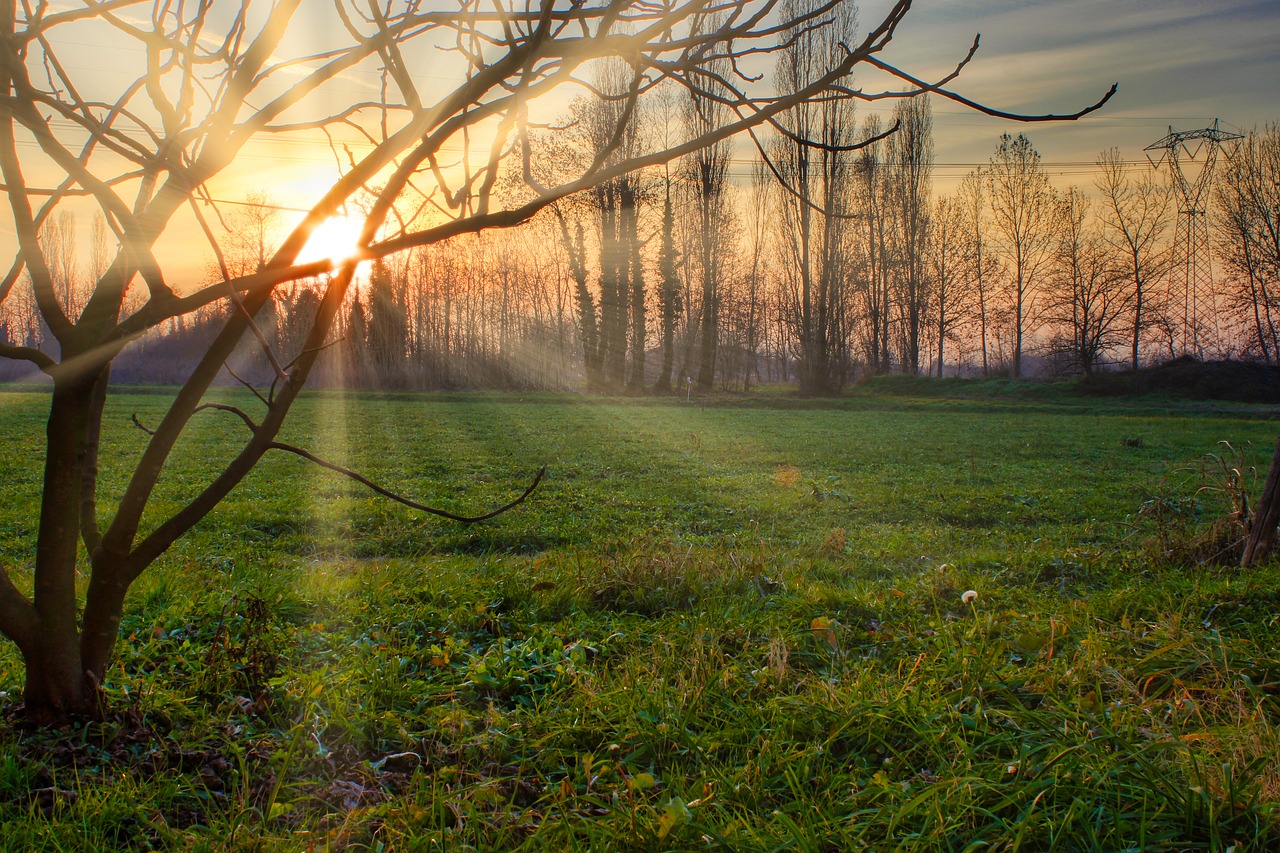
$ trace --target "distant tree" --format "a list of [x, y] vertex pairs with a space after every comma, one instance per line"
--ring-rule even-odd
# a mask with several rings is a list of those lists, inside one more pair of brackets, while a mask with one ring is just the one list
[[982, 170], [978, 169], [970, 173], [962, 180], [957, 197], [958, 203], [962, 209], [967, 237], [973, 256], [969, 286], [973, 303], [973, 322], [977, 326], [982, 366], [982, 376], [991, 376], [990, 351], [990, 335], [993, 317], [992, 290], [999, 267], [998, 262], [988, 248], [986, 238], [987, 221], [986, 180]]
[[1228, 161], [1225, 171], [1216, 182], [1214, 194], [1219, 253], [1236, 285], [1235, 302], [1247, 311], [1254, 346], [1266, 361], [1280, 363], [1280, 204], [1280, 126], [1274, 124], [1248, 134]]
[[675, 355], [675, 339], [677, 323], [681, 310], [681, 282], [679, 276], [679, 255], [675, 241], [675, 216], [672, 202], [670, 180], [668, 179], [665, 187], [659, 249], [659, 314], [662, 360], [655, 389], [660, 392], [670, 392], [672, 387], [671, 381]]
[[1046, 321], [1060, 329], [1060, 349], [1067, 357], [1070, 368], [1091, 375], [1107, 353], [1124, 340], [1123, 320], [1131, 313], [1135, 292], [1119, 286], [1121, 276], [1091, 214], [1091, 202], [1077, 188], [1071, 187], [1059, 198], [1057, 235], [1050, 286], [1047, 294]]
[[933, 323], [933, 333], [936, 337], [936, 369], [938, 378], [944, 375], [946, 341], [954, 336], [961, 323], [960, 297], [965, 294], [965, 284], [974, 263], [973, 244], [967, 231], [963, 208], [953, 197], [944, 196], [937, 199], [933, 206], [925, 252], [925, 264], [922, 272], [928, 275], [930, 301], [928, 307]]
[[990, 197], [992, 223], [996, 239], [1009, 265], [1009, 297], [1012, 308], [1012, 372], [1014, 379], [1021, 376], [1022, 357], [1029, 326], [1034, 320], [1036, 301], [1052, 248], [1055, 221], [1054, 197], [1039, 154], [1025, 135], [1004, 134], [986, 170], [987, 186]]
[[861, 314], [858, 325], [863, 350], [871, 372], [878, 374], [889, 370], [890, 279], [887, 228], [890, 204], [883, 192], [888, 184], [885, 173], [883, 133], [878, 117], [872, 116], [864, 122], [861, 134], [862, 144], [855, 165], [855, 202], [859, 215], [862, 264], [857, 287], [861, 300]]
[[743, 342], [747, 364], [743, 376], [743, 391], [750, 391], [752, 375], [757, 375], [761, 343], [767, 327], [766, 314], [766, 260], [767, 254], [769, 203], [771, 177], [764, 163], [758, 159], [753, 161], [750, 190], [747, 197], [746, 230], [744, 234], [748, 247], [744, 273], [745, 324]]
[[[724, 283], [722, 279], [728, 254], [736, 238], [727, 224], [732, 211], [727, 189], [728, 169], [732, 146], [728, 139], [702, 148], [686, 156], [682, 163], [682, 172], [691, 206], [694, 224], [692, 246], [685, 259], [697, 272], [698, 307], [696, 384], [700, 390], [707, 391], [713, 387], [716, 374]], [[733, 114], [726, 104], [719, 80], [727, 80], [733, 73], [727, 58], [719, 57], [707, 63], [708, 81], [701, 87], [689, 90], [684, 106], [684, 121], [687, 139], [702, 137], [731, 122]], [[720, 25], [717, 16], [700, 16], [695, 19], [695, 31], [714, 31]]]
[[[595, 220], [598, 249], [598, 295], [590, 305], [580, 302], [583, 336], [594, 336], [603, 389], [620, 391], [627, 383], [628, 349], [637, 336], [643, 341], [644, 318], [643, 269], [640, 256], [639, 219], [640, 189], [636, 174], [625, 172], [594, 184], [586, 193]], [[579, 99], [574, 105], [574, 117], [583, 137], [586, 162], [612, 163], [633, 160], [641, 156], [643, 145], [637, 113], [640, 100], [630, 93], [634, 72], [622, 57], [605, 57], [595, 65], [592, 84], [601, 97]], [[643, 366], [643, 345], [638, 358]], [[635, 347], [631, 346], [632, 359], [636, 358]]]
[[919, 373], [921, 358], [921, 337], [925, 311], [929, 296], [926, 278], [926, 244], [928, 236], [933, 155], [932, 120], [929, 98], [925, 96], [899, 102], [895, 107], [894, 120], [898, 130], [887, 139], [889, 168], [886, 174], [887, 187], [885, 193], [896, 261], [894, 267], [898, 308], [902, 330], [902, 372], [912, 374]]
[[605, 386], [601, 321], [599, 308], [589, 286], [590, 269], [585, 231], [581, 218], [571, 221], [558, 205], [552, 208], [559, 226], [560, 234], [572, 281], [587, 387], [591, 390], [602, 390]]
[[[279, 438], [283, 422], [341, 322], [359, 262], [527, 221], [552, 204], [644, 168], [679, 158], [779, 118], [798, 103], [862, 96], [843, 84], [860, 65], [904, 74], [879, 58], [911, 4], [894, 2], [885, 20], [857, 41], [848, 37], [805, 84], [780, 93], [736, 75], [720, 91], [736, 110], [733, 121], [667, 149], [616, 156], [639, 98], [661, 79], [705, 93], [711, 58], [774, 52], [778, 33], [826, 31], [843, 4], [791, 7], [769, 0], [728, 4], [721, 27], [691, 33], [689, 20], [706, 9], [705, 3], [554, 2], [427, 10], [413, 3], [397, 8], [306, 5], [290, 0], [249, 8], [249, 3], [150, 4], [137, 0], [73, 6], [0, 4], [0, 175], [18, 253], [0, 283], [1, 302], [26, 270], [38, 312], [58, 346], [57, 357], [24, 344], [0, 344], [0, 356], [29, 362], [52, 379], [38, 530], [33, 547], [33, 596], [0, 572], [0, 630], [17, 645], [26, 665], [25, 706], [30, 720], [47, 724], [97, 712], [128, 589], [144, 571], [215, 508], [270, 451], [290, 453], [349, 476], [359, 476]], [[189, 290], [162, 264], [162, 238], [181, 212], [203, 221], [199, 199], [213, 199], [209, 183], [230, 171], [251, 141], [268, 135], [321, 136], [325, 131], [361, 142], [259, 271]], [[154, 425], [121, 493], [98, 473], [112, 361], [144, 333], [215, 304], [226, 306], [223, 325]], [[531, 109], [539, 97], [565, 85], [590, 86], [588, 69], [600, 56], [622, 60], [629, 70], [626, 86], [606, 96], [622, 106], [606, 147], [570, 174], [545, 182], [532, 162]], [[288, 354], [264, 346], [274, 379], [255, 413], [204, 397], [243, 338], [261, 339], [255, 320], [281, 284], [324, 275], [322, 287], [303, 346]], [[101, 210], [119, 247], [77, 316], [61, 298], [40, 230], [67, 208], [92, 202]], [[152, 500], [176, 443], [194, 416], [209, 411], [228, 415], [245, 437], [233, 459], [177, 506]], [[355, 256], [301, 263], [298, 256], [317, 227], [360, 196], [368, 206]], [[382, 97], [356, 104], [328, 87], [360, 70], [376, 71], [386, 83]], [[73, 78], [85, 67], [83, 43], [112, 32], [113, 75], [91, 80]], [[457, 62], [451, 79], [422, 75], [419, 56], [439, 54], [450, 49]], [[299, 26], [328, 34], [313, 54], [294, 54]], [[432, 205], [439, 214], [428, 221], [395, 212]], [[501, 174], [513, 174], [519, 193], [499, 186]], [[105, 90], [112, 80], [134, 73], [113, 96]], [[208, 25], [212, 18], [227, 22], [220, 37]], [[137, 311], [122, 313], [129, 298], [138, 299]], [[396, 496], [418, 510], [445, 513]], [[444, 152], [462, 152], [456, 169]]]
[[221, 241], [213, 244], [217, 248], [215, 259], [217, 268], [214, 275], [227, 279], [255, 274], [265, 269], [277, 249], [276, 231], [280, 224], [280, 215], [274, 200], [265, 191], [255, 191], [246, 195], [243, 202], [233, 206], [223, 217], [225, 235]]
[[76, 317], [83, 310], [85, 299], [80, 278], [76, 217], [73, 211], [63, 210], [45, 222], [39, 232], [39, 243], [47, 259], [47, 266], [54, 291], [69, 316]]
[[[848, 343], [846, 287], [850, 280], [849, 241], [854, 183], [850, 180], [856, 143], [855, 100], [846, 96], [802, 101], [783, 114], [770, 153], [779, 179], [788, 190], [775, 195], [780, 207], [778, 220], [789, 273], [789, 318], [797, 346], [802, 394], [826, 394], [842, 386]], [[853, 38], [857, 18], [853, 6], [844, 5], [830, 11], [831, 25], [820, 30], [798, 27], [786, 35], [786, 48], [778, 55], [776, 72], [781, 92], [792, 93], [807, 89], [845, 49], [844, 45]], [[822, 0], [787, 0], [787, 8], [797, 18], [824, 13]]]
[[629, 347], [631, 354], [627, 385], [632, 391], [639, 391], [644, 387], [646, 379], [646, 356], [648, 335], [647, 308], [647, 291], [643, 250], [644, 242], [640, 233], [640, 221], [639, 200], [632, 200], [625, 238], [628, 251], [628, 274], [626, 284], [629, 302]]
[[397, 287], [391, 266], [386, 259], [379, 258], [372, 263], [368, 281], [366, 319], [364, 331], [366, 363], [372, 369], [376, 383], [383, 387], [403, 384], [408, 344], [407, 310], [402, 296], [404, 287]]
[[[664, 164], [662, 183], [662, 213], [658, 237], [657, 301], [661, 362], [654, 388], [658, 393], [669, 393], [672, 389], [672, 377], [675, 366], [676, 340], [680, 317], [682, 313], [682, 283], [680, 275], [683, 258], [677, 244], [677, 224], [674, 195], [677, 191], [670, 164]], [[678, 115], [681, 104], [680, 93], [673, 87], [668, 86], [657, 91], [655, 113], [660, 119], [656, 133], [661, 135], [661, 145], [665, 148], [683, 139], [684, 123]]]
[[[254, 191], [247, 194], [242, 202], [230, 206], [228, 211], [219, 212], [223, 233], [221, 241], [213, 241], [214, 256], [208, 272], [208, 282], [220, 282], [263, 272], [276, 249], [276, 230], [279, 220], [279, 213], [271, 197], [263, 191]], [[282, 341], [282, 330], [287, 330], [291, 322], [281, 311], [289, 307], [282, 304], [283, 290], [278, 289], [271, 299], [264, 305], [251, 330], [259, 337], [258, 347], [278, 346]], [[233, 361], [239, 363], [240, 376], [255, 376], [258, 371], [248, 369], [256, 359], [245, 356], [246, 345], [242, 344]], [[198, 358], [205, 335], [197, 334], [192, 337], [189, 359], [193, 364]], [[160, 381], [172, 382], [175, 378], [171, 376]], [[224, 319], [217, 315], [216, 323]]]
[[1141, 336], [1149, 321], [1152, 286], [1163, 276], [1169, 255], [1160, 241], [1169, 223], [1172, 195], [1148, 172], [1135, 181], [1131, 178], [1117, 148], [1113, 147], [1102, 152], [1096, 161], [1100, 171], [1095, 183], [1103, 201], [1100, 218], [1104, 225], [1103, 234], [1123, 257], [1132, 313], [1131, 328], [1131, 367], [1136, 370], [1139, 365]]
[[344, 376], [350, 377], [345, 384], [353, 384], [364, 381], [367, 366], [370, 362], [369, 353], [369, 328], [368, 311], [364, 303], [358, 299], [351, 299], [345, 321], [345, 338], [349, 360], [343, 371]]

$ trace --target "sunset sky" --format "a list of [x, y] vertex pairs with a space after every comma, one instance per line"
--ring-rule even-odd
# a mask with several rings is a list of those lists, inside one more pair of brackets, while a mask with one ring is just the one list
[[[1001, 132], [1027, 132], [1048, 163], [1091, 163], [1103, 148], [1117, 145], [1126, 160], [1143, 159], [1143, 148], [1167, 134], [1170, 123], [1178, 130], [1200, 129], [1220, 117], [1223, 129], [1245, 130], [1280, 118], [1280, 0], [939, 0], [916, 3], [887, 56], [921, 73], [942, 74], [963, 55], [975, 33], [981, 33], [983, 46], [954, 89], [997, 108], [1034, 112], [1068, 112], [1096, 101], [1114, 81], [1119, 83], [1119, 92], [1103, 110], [1074, 124], [1021, 125], [980, 116], [953, 104], [935, 103], [935, 136], [939, 178], [968, 168], [948, 168], [946, 164], [986, 162]], [[862, 24], [868, 28], [891, 5], [885, 0], [865, 0], [861, 5]], [[1090, 184], [1089, 168], [1054, 167], [1061, 175], [1061, 181]]]
[[[961, 176], [989, 159], [1002, 132], [1028, 133], [1057, 184], [1092, 188], [1095, 159], [1104, 148], [1118, 146], [1124, 159], [1145, 164], [1143, 148], [1164, 136], [1171, 125], [1180, 130], [1200, 129], [1219, 117], [1225, 129], [1241, 131], [1280, 119], [1280, 0], [918, 0], [883, 58], [925, 79], [943, 76], [964, 56], [974, 35], [981, 32], [983, 46], [953, 88], [994, 108], [1031, 113], [1070, 113], [1099, 99], [1115, 81], [1119, 83], [1118, 95], [1101, 111], [1078, 122], [1028, 125], [983, 116], [956, 104], [934, 99], [937, 192], [949, 192]], [[311, 204], [335, 174], [334, 154], [320, 136], [302, 145], [276, 136], [250, 146], [228, 176], [212, 188], [215, 196], [234, 201], [251, 192], [264, 192], [285, 209]], [[106, 84], [123, 70], [121, 48], [106, 36], [100, 44], [76, 43], [72, 70]], [[377, 71], [364, 68], [335, 83], [328, 96], [334, 109], [376, 95]], [[447, 54], [426, 53], [417, 74], [426, 91], [444, 92], [457, 68]], [[316, 17], [304, 15], [289, 33], [289, 41], [310, 51], [330, 33], [307, 31]], [[860, 5], [860, 29], [864, 32], [879, 22], [892, 0], [865, 0]], [[171, 249], [187, 261], [206, 254], [193, 227], [174, 225], [192, 234]], [[740, 180], [750, 173], [750, 146], [742, 145], [730, 171]], [[560, 116], [573, 92], [565, 92], [549, 109]], [[880, 87], [874, 75], [862, 74], [857, 81], [871, 91]], [[893, 108], [883, 103], [860, 107], [860, 116]], [[0, 244], [11, 245], [11, 226], [5, 221]], [[284, 210], [282, 220], [294, 221], [299, 214]]]
[[[1242, 131], [1280, 118], [1280, 0], [918, 0], [883, 57], [916, 75], [932, 78], [948, 73], [967, 50], [975, 34], [982, 34], [980, 51], [952, 88], [996, 108], [1029, 113], [1070, 113], [1098, 100], [1114, 82], [1120, 90], [1105, 108], [1076, 123], [1023, 124], [984, 116], [940, 98], [934, 101], [937, 192], [950, 192], [963, 175], [989, 159], [1002, 132], [1026, 132], [1041, 153], [1056, 185], [1092, 189], [1095, 159], [1104, 148], [1119, 146], [1123, 159], [1145, 164], [1144, 148], [1164, 136], [1171, 125], [1180, 130], [1198, 129], [1220, 119], [1224, 129]], [[276, 143], [273, 150], [255, 150], [249, 155], [271, 163], [283, 198], [307, 187], [306, 169], [332, 169], [332, 154], [321, 144], [283, 152]], [[891, 0], [863, 0], [859, 7], [861, 32], [877, 24], [891, 5]], [[741, 181], [750, 173], [750, 146], [742, 144], [730, 170]], [[376, 81], [350, 80], [352, 98], [367, 96]], [[424, 73], [446, 82], [448, 68], [442, 59]], [[862, 118], [875, 109], [888, 113], [893, 105], [860, 106]], [[859, 78], [869, 90], [877, 87], [870, 74]]]
[[[1002, 132], [1027, 132], [1059, 185], [1092, 186], [1093, 162], [1104, 148], [1118, 145], [1125, 160], [1144, 161], [1143, 148], [1164, 136], [1170, 125], [1182, 131], [1203, 127], [1220, 118], [1223, 128], [1238, 131], [1280, 119], [1280, 0], [918, 0], [884, 57], [923, 77], [946, 74], [965, 53], [975, 34], [982, 34], [981, 49], [953, 88], [1000, 110], [1069, 113], [1098, 100], [1114, 82], [1120, 91], [1103, 110], [1075, 123], [1023, 124], [982, 116], [957, 104], [935, 99], [936, 176], [939, 192], [946, 192], [974, 165], [987, 162]], [[285, 140], [276, 140], [247, 152], [248, 166], [270, 165], [276, 195], [284, 199], [307, 192], [309, 170], [332, 171], [332, 154], [323, 143], [285, 149]], [[864, 0], [859, 6], [862, 32], [875, 25], [891, 5], [891, 0]], [[337, 87], [355, 100], [373, 94], [376, 77], [359, 73]], [[442, 55], [420, 71], [447, 84], [449, 64]], [[750, 146], [743, 145], [731, 170], [741, 179], [749, 174]], [[863, 118], [873, 110], [891, 111], [891, 104], [860, 107]], [[875, 78], [863, 74], [862, 84], [875, 89]]]

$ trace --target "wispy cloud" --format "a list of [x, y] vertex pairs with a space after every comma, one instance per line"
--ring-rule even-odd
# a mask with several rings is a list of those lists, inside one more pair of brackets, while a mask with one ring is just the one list
[[[1045, 153], [1059, 159], [1092, 159], [1103, 146], [1118, 145], [1132, 153], [1157, 139], [1165, 125], [1189, 126], [1218, 117], [1231, 126], [1246, 127], [1280, 119], [1280, 54], [1274, 39], [1280, 31], [1280, 3], [1275, 0], [960, 0], [915, 6], [887, 56], [920, 73], [941, 74], [963, 53], [974, 33], [982, 33], [982, 49], [955, 87], [965, 94], [1001, 108], [1031, 112], [1071, 110], [1091, 102], [1113, 82], [1120, 82], [1120, 92], [1104, 111], [1078, 124], [1017, 128], [1005, 122], [976, 118], [939, 102], [937, 124], [939, 160], [985, 159], [982, 146], [993, 150], [996, 136], [1007, 130], [1026, 129]], [[887, 7], [885, 0], [862, 2], [862, 21], [869, 27]]]

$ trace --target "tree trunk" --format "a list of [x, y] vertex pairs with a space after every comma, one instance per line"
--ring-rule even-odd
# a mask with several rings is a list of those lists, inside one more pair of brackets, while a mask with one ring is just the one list
[[945, 314], [945, 301], [940, 299], [939, 310], [938, 335], [937, 364], [937, 375], [939, 379], [943, 378], [944, 372], [944, 356], [946, 327]]
[[631, 348], [631, 388], [637, 391], [642, 390], [645, 382], [647, 329], [646, 312], [646, 298], [643, 259], [641, 249], [643, 245], [638, 232], [638, 214], [634, 200], [628, 210], [626, 237], [629, 260], [629, 274], [628, 281], [630, 301]]
[[698, 371], [696, 382], [700, 391], [710, 391], [714, 384], [718, 329], [718, 299], [713, 274], [709, 271], [704, 273], [703, 290], [703, 301], [699, 332]]
[[1021, 366], [1023, 342], [1024, 307], [1023, 302], [1024, 284], [1020, 268], [1017, 274], [1017, 289], [1015, 311], [1014, 346], [1012, 370], [1012, 379], [1021, 379]]
[[1270, 553], [1280, 519], [1280, 440], [1278, 440], [1262, 493], [1259, 499], [1246, 541], [1241, 560], [1241, 567], [1248, 568], [1266, 558]]
[[76, 565], [80, 534], [82, 474], [86, 463], [94, 381], [79, 377], [56, 381], [47, 426], [47, 452], [36, 554], [34, 603], [39, 623], [34, 640], [21, 645], [26, 671], [24, 698], [28, 718], [41, 725], [58, 723], [74, 717], [92, 716], [100, 712], [94, 677], [86, 675], [81, 652], [76, 603]]
[[35, 649], [22, 649], [26, 673], [24, 692], [25, 716], [28, 721], [38, 726], [53, 726], [77, 719], [100, 719], [103, 711], [98, 682], [82, 668], [79, 646], [76, 637], [57, 636], [44, 639]]
[[674, 366], [675, 344], [675, 324], [676, 320], [674, 304], [670, 301], [672, 295], [664, 292], [662, 311], [662, 366], [654, 390], [663, 393], [669, 393], [672, 388], [671, 377]]
[[676, 253], [674, 239], [674, 215], [668, 183], [668, 189], [664, 205], [659, 267], [661, 280], [659, 293], [660, 297], [662, 352], [662, 366], [654, 390], [668, 394], [672, 389], [671, 377], [674, 366], [675, 344], [675, 333], [680, 292], [680, 285], [676, 265]]
[[1139, 362], [1140, 340], [1142, 326], [1143, 292], [1142, 284], [1140, 280], [1136, 283], [1135, 296], [1135, 305], [1134, 322], [1131, 355], [1131, 369], [1135, 371], [1139, 369]]
[[87, 591], [80, 640], [80, 655], [83, 668], [88, 678], [101, 682], [113, 652], [123, 611], [125, 599], [130, 583], [122, 568], [107, 567], [96, 561]]

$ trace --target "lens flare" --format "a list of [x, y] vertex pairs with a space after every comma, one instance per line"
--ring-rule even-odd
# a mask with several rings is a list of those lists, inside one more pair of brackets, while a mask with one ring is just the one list
[[298, 257], [298, 263], [307, 263], [327, 259], [337, 263], [352, 258], [358, 253], [359, 241], [363, 220], [357, 217], [335, 216], [324, 221], [313, 233]]

